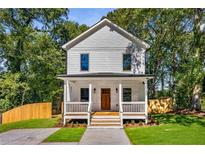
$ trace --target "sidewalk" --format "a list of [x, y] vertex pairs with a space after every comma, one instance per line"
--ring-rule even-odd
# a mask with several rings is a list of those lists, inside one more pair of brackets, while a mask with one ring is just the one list
[[81, 139], [82, 140], [78, 143], [81, 145], [130, 145], [130, 142], [125, 132], [124, 133], [124, 129], [118, 128], [112, 128], [114, 129], [108, 128], [102, 128], [96, 129], [88, 128]]

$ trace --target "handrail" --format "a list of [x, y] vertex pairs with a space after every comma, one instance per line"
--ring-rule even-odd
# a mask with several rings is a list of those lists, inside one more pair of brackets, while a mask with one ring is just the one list
[[145, 101], [139, 101], [137, 102], [120, 102], [123, 104], [145, 104]]
[[137, 113], [138, 112], [145, 112], [145, 102], [139, 101], [141, 102], [122, 102], [122, 106], [124, 114], [126, 112], [133, 112], [131, 113], [135, 112]]
[[66, 104], [89, 104], [89, 102], [66, 102]]

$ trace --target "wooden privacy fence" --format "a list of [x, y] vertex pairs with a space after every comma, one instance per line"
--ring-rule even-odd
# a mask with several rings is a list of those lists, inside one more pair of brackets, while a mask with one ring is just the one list
[[52, 104], [50, 102], [47, 102], [43, 103], [38, 103], [28, 104], [18, 107], [12, 109], [2, 114], [2, 124], [6, 124], [7, 123], [19, 121], [32, 119], [36, 119], [51, 118], [52, 112]]
[[172, 98], [164, 98], [160, 99], [150, 99], [148, 103], [148, 112], [151, 113], [165, 113], [169, 112], [173, 110], [173, 102]]

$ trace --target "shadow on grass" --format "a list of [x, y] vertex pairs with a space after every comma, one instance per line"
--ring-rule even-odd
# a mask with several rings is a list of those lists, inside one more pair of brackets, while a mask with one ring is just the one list
[[187, 115], [173, 114], [152, 114], [151, 117], [152, 118], [156, 121], [160, 123], [160, 124], [164, 123], [162, 124], [178, 124], [186, 126], [189, 126], [193, 124], [197, 124], [200, 125], [205, 126], [205, 118], [195, 116], [191, 115]]

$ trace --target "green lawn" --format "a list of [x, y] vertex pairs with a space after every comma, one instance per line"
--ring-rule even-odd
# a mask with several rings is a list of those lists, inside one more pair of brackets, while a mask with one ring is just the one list
[[36, 119], [28, 120], [17, 122], [10, 123], [6, 124], [0, 125], [0, 133], [3, 132], [13, 129], [29, 128], [47, 128], [56, 127], [54, 126], [58, 123], [59, 117], [54, 117], [56, 118], [44, 119]]
[[161, 125], [157, 126], [144, 127], [126, 128], [125, 130], [128, 136], [133, 144], [148, 145], [162, 145], [166, 144], [171, 145], [200, 145], [200, 144], [204, 145], [205, 143], [205, 118], [200, 118], [193, 116], [183, 115], [163, 114], [160, 114], [156, 115], [152, 115], [152, 117], [159, 121]]
[[62, 128], [47, 138], [44, 142], [79, 142], [82, 136], [86, 129], [87, 128]]

